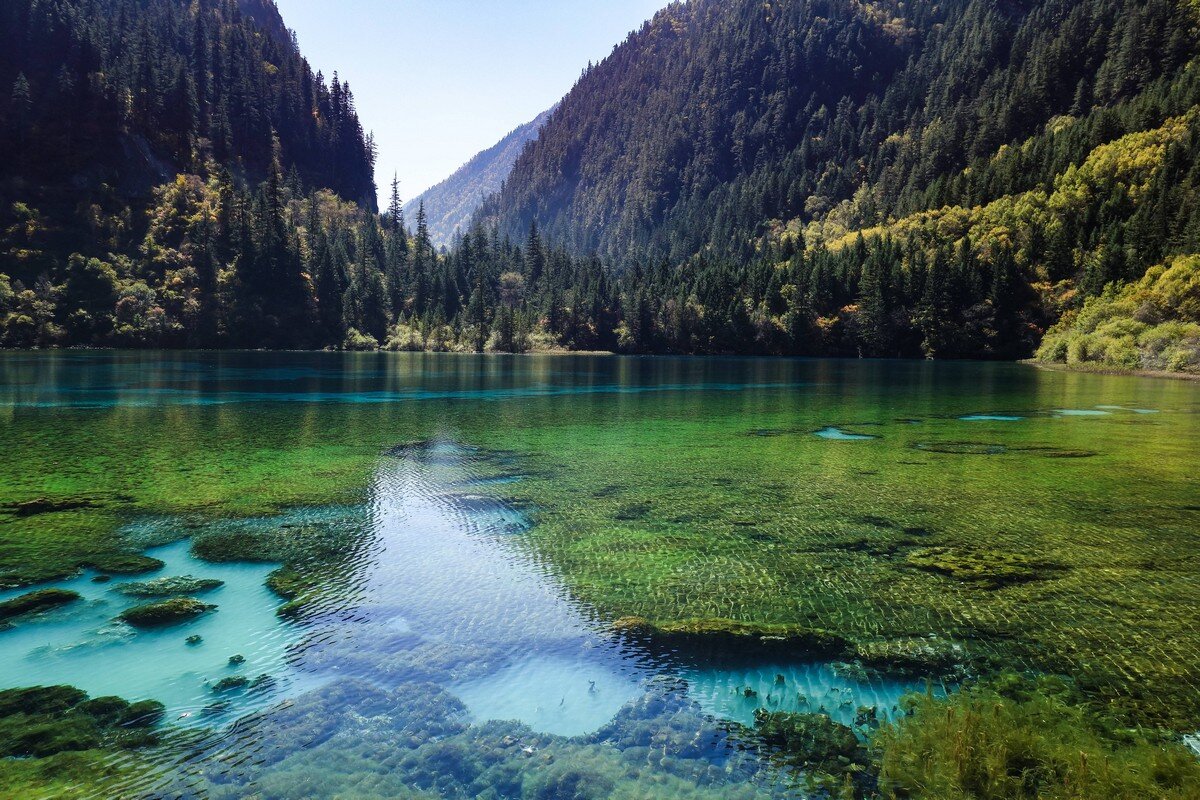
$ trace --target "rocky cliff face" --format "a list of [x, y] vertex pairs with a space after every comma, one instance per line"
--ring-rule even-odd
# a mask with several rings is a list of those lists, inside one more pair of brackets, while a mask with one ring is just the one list
[[239, 7], [243, 14], [251, 18], [259, 28], [277, 41], [290, 46], [292, 41], [291, 32], [286, 25], [275, 1], [271, 0], [239, 0]]

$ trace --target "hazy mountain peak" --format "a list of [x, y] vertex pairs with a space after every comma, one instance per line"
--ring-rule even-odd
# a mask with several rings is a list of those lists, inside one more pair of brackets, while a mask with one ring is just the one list
[[501, 189], [513, 166], [529, 141], [536, 139], [541, 129], [553, 112], [553, 107], [529, 122], [516, 128], [493, 146], [477, 154], [448, 178], [409, 202], [405, 210], [410, 219], [415, 216], [420, 203], [424, 202], [432, 239], [436, 246], [449, 245], [457, 229], [466, 230], [483, 200]]

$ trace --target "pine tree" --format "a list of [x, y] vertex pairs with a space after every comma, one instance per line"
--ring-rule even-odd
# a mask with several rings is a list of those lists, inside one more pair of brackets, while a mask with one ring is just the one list
[[398, 175], [394, 175], [391, 187], [391, 194], [387, 212], [388, 230], [398, 243], [403, 242], [403, 248], [407, 248], [403, 211], [403, 206], [400, 199]]
[[29, 131], [32, 107], [32, 93], [30, 85], [24, 73], [18, 74], [13, 87], [10, 106], [12, 131], [19, 144], [24, 145]]

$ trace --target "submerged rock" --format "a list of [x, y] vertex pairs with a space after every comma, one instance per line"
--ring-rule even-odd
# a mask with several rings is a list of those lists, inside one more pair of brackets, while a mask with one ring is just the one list
[[190, 595], [214, 590], [224, 585], [224, 581], [213, 579], [202, 579], [189, 576], [167, 577], [149, 581], [130, 583], [115, 587], [112, 591], [126, 596], [144, 598], [173, 597]]
[[216, 605], [204, 603], [191, 598], [176, 598], [168, 600], [134, 607], [126, 610], [119, 615], [119, 619], [135, 627], [143, 628], [162, 627], [178, 624], [191, 620], [216, 609]]
[[196, 646], [200, 645], [203, 641], [203, 637], [199, 635], [192, 635], [188, 636], [185, 642], [188, 646]]
[[0, 603], [0, 621], [4, 621], [25, 615], [57, 608], [81, 599], [81, 595], [73, 591], [58, 589], [44, 589], [27, 593], [10, 600]]

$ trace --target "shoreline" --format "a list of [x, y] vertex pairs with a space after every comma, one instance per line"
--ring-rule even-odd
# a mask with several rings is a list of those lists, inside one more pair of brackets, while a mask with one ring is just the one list
[[1058, 362], [1044, 362], [1033, 359], [1023, 359], [1018, 363], [1049, 371], [1101, 375], [1189, 381], [1194, 382], [1200, 382], [1200, 374], [1180, 372], [1173, 372], [1157, 370], [1126, 370], [1112, 367], [1080, 365], [1070, 365]]
[[866, 359], [843, 356], [786, 356], [766, 354], [741, 354], [625, 353], [603, 350], [533, 349], [518, 353], [491, 351], [481, 353], [455, 350], [406, 350], [260, 349], [234, 348], [156, 349], [74, 346], [65, 348], [0, 348], [0, 353], [254, 353], [385, 355], [390, 354], [411, 354], [510, 357], [545, 356], [567, 357], [572, 356], [628, 358], [649, 358], [811, 360], [913, 362], [996, 364], [1000, 363], [1027, 366], [1048, 371], [1100, 375], [1189, 381], [1200, 382], [1200, 373], [1174, 372], [1159, 370], [1132, 370], [1096, 365], [1070, 365], [1059, 362], [1046, 362], [1033, 358], [1009, 361], [984, 359], [943, 359], [893, 358]]

